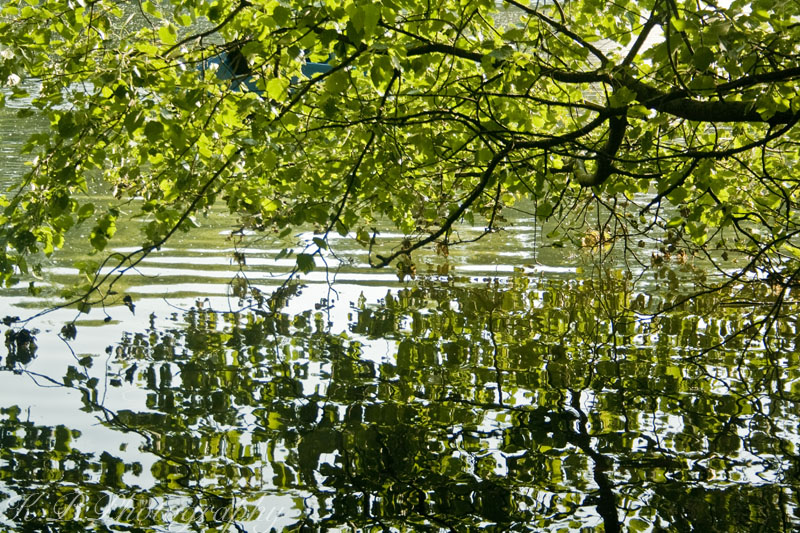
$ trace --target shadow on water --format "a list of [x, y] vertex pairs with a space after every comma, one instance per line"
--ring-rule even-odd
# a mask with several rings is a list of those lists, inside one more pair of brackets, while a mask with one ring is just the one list
[[[10, 531], [151, 531], [351, 531], [551, 531], [555, 530], [654, 531], [790, 531], [798, 526], [797, 402], [800, 383], [797, 314], [780, 315], [767, 337], [742, 335], [715, 349], [717, 344], [755, 318], [754, 309], [725, 305], [725, 294], [699, 300], [657, 318], [646, 318], [651, 295], [632, 292], [628, 278], [612, 271], [602, 276], [576, 276], [572, 279], [518, 274], [503, 278], [428, 277], [371, 298], [321, 300], [315, 309], [294, 312], [222, 311], [206, 303], [162, 316], [151, 315], [140, 329], [124, 324], [104, 326], [120, 333], [117, 341], [102, 349], [94, 329], [78, 327], [74, 355], [58, 373], [44, 359], [58, 349], [42, 338], [35, 360], [1, 373], [9, 394], [0, 415], [1, 519]], [[42, 393], [74, 414], [63, 419]], [[768, 302], [769, 294], [751, 295]]]

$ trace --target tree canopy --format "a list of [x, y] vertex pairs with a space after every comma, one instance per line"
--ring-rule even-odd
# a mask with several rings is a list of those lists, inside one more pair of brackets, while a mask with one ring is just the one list
[[[24, 150], [32, 157], [30, 170], [0, 202], [0, 273], [7, 284], [38, 267], [31, 258], [50, 254], [84, 232], [95, 251], [106, 250], [122, 217], [142, 218], [142, 249], [81, 265], [90, 282], [82, 290], [97, 299], [101, 264], [121, 272], [183, 230], [214, 203], [223, 203], [239, 217], [241, 229], [289, 233], [295, 228], [313, 228], [314, 238], [280, 254], [295, 257], [298, 271], [310, 271], [334, 232], [359, 240], [369, 251], [370, 265], [412, 268], [414, 250], [432, 245], [444, 252], [459, 241], [457, 225], [466, 221], [492, 231], [502, 226], [504, 209], [530, 199], [537, 217], [580, 221], [588, 205], [605, 214], [598, 240], [624, 248], [631, 259], [647, 265], [658, 257], [636, 252], [642, 237], [662, 239], [665, 253], [679, 248], [706, 256], [729, 281], [769, 277], [780, 292], [796, 283], [800, 270], [798, 194], [800, 6], [777, 1], [582, 0], [544, 1], [293, 0], [177, 1], [125, 3], [109, 0], [28, 0], [5, 2], [0, 20], [0, 80], [7, 88], [1, 99], [31, 98], [32, 106], [19, 114], [47, 116], [51, 130], [33, 135]], [[373, 229], [377, 220], [392, 222], [407, 238], [386, 241]], [[217, 75], [213, 59], [238, 53], [233, 77]], [[326, 63], [331, 67], [307, 76], [302, 69], [307, 62]], [[580, 235], [565, 223], [551, 242]], [[114, 197], [101, 202], [87, 193], [101, 186]]]

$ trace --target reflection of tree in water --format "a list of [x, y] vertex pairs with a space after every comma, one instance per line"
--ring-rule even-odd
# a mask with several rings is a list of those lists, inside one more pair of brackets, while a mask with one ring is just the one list
[[[46, 484], [54, 492], [43, 509], [69, 489], [91, 499], [109, 493], [184, 498], [184, 508], [252, 508], [263, 494], [287, 494], [295, 497], [296, 529], [335, 527], [468, 530], [494, 524], [498, 530], [535, 530], [603, 524], [604, 530], [663, 528], [680, 531], [781, 530], [797, 523], [797, 463], [792, 434], [797, 416], [797, 351], [765, 352], [743, 337], [696, 357], [701, 347], [713, 347], [752, 318], [743, 308], [702, 301], [646, 322], [630, 310], [643, 300], [629, 291], [625, 280], [537, 284], [523, 277], [479, 286], [430, 280], [386, 297], [380, 306], [356, 305], [348, 333], [328, 332], [323, 313], [234, 315], [198, 308], [184, 315], [185, 325], [125, 336], [115, 350], [120, 379], [147, 391], [146, 405], [109, 415], [107, 425], [146, 436], [142, 451], [159, 457], [150, 469], [156, 485], [144, 489], [131, 486], [142, 467], [119, 460], [110, 451], [99, 456], [80, 453], [69, 444], [69, 429], [33, 427], [8, 409], [3, 414], [5, 481], [18, 494], [31, 494]], [[776, 346], [794, 346], [797, 317], [779, 317], [769, 342]], [[89, 391], [91, 384], [76, 373], [73, 386]], [[201, 518], [197, 530], [222, 524], [212, 518]], [[86, 512], [71, 521], [89, 525], [92, 517]], [[85, 395], [86, 408], [98, 410], [91, 394]], [[12, 505], [5, 513], [12, 521], [18, 511]], [[100, 472], [91, 481], [82, 472]]]

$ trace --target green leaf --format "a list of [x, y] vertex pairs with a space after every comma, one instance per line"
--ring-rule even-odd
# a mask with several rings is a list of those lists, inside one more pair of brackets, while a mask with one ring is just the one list
[[551, 216], [553, 212], [553, 206], [549, 202], [543, 201], [538, 204], [536, 208], [536, 216], [542, 218], [547, 218]]
[[155, 17], [161, 18], [161, 14], [153, 3], [149, 0], [145, 0], [141, 3], [141, 7], [144, 12]]
[[142, 112], [138, 110], [134, 110], [129, 113], [125, 116], [124, 122], [124, 126], [129, 134], [133, 134], [144, 122], [144, 116]]
[[682, 226], [685, 222], [685, 218], [677, 216], [679, 217], [674, 217], [667, 222], [666, 227], [669, 228], [674, 228]]
[[[388, 56], [382, 56], [375, 60], [370, 71], [370, 76], [375, 87], [379, 89], [384, 88], [393, 74], [393, 66], [391, 60]], [[335, 117], [335, 112], [333, 114]]]
[[680, 32], [685, 30], [686, 26], [686, 22], [682, 20], [673, 17], [670, 21], [676, 31]]
[[82, 204], [79, 209], [77, 214], [79, 221], [85, 220], [90, 217], [94, 214], [95, 208], [94, 204], [90, 203]]
[[490, 57], [497, 60], [503, 60], [507, 59], [513, 55], [514, 49], [510, 46], [507, 45], [493, 50], [487, 55]]
[[57, 128], [59, 135], [65, 138], [70, 138], [76, 135], [80, 131], [80, 127], [75, 121], [74, 117], [72, 113], [66, 113], [60, 117]]
[[158, 33], [159, 37], [164, 44], [171, 45], [177, 43], [177, 33], [175, 27], [170, 24], [159, 27]]
[[315, 269], [315, 263], [313, 255], [301, 253], [297, 255], [296, 263], [299, 270], [305, 274], [307, 274]]
[[165, 128], [161, 122], [155, 121], [149, 121], [145, 126], [144, 133], [149, 142], [154, 143], [159, 142], [162, 138], [163, 133]]
[[289, 81], [279, 78], [274, 78], [267, 82], [266, 89], [267, 95], [274, 100], [281, 101], [286, 98], [289, 85]]
[[369, 244], [371, 240], [371, 237], [369, 233], [366, 228], [362, 227], [357, 230], [356, 238], [358, 242], [365, 246]]
[[694, 64], [697, 69], [701, 71], [705, 71], [711, 64], [715, 59], [716, 55], [710, 48], [706, 47], [699, 47], [695, 52], [693, 59]]
[[274, 9], [272, 15], [274, 20], [278, 26], [285, 26], [289, 21], [292, 15], [292, 11], [288, 8], [280, 5], [277, 5]]
[[620, 87], [615, 90], [610, 100], [613, 107], [623, 107], [636, 100], [636, 93], [630, 89], [626, 87]]
[[363, 13], [363, 28], [362, 28], [365, 38], [371, 37], [375, 32], [381, 13], [381, 4], [376, 2], [367, 4], [362, 7]]

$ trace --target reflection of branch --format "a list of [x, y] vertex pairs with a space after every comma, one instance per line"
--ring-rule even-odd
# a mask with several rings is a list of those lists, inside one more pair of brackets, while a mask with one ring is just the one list
[[[79, 392], [85, 405], [89, 409], [97, 412], [96, 418], [109, 427], [127, 433], [133, 433], [139, 435], [146, 443], [147, 453], [154, 455], [168, 464], [178, 465], [185, 472], [177, 481], [191, 477], [195, 471], [191, 464], [185, 459], [161, 450], [156, 442], [156, 438], [163, 436], [154, 430], [128, 424], [120, 414], [126, 411], [116, 411], [98, 402], [95, 398], [96, 389], [92, 387], [69, 384], [60, 382], [49, 376], [30, 370], [25, 370], [25, 374], [29, 376], [37, 386], [42, 386], [35, 378], [39, 378], [51, 382], [53, 387], [58, 387]], [[212, 498], [218, 496], [213, 491], [198, 484], [191, 488], [201, 495]]]
[[611, 460], [591, 447], [591, 438], [586, 428], [587, 416], [581, 409], [580, 402], [580, 391], [573, 391], [571, 393], [571, 406], [578, 414], [579, 418], [578, 431], [567, 432], [567, 437], [571, 434], [574, 444], [590, 457], [594, 463], [593, 476], [598, 488], [598, 496], [597, 511], [603, 519], [605, 533], [617, 533], [621, 531], [621, 527], [617, 511], [616, 497], [613, 491], [613, 484], [605, 473], [610, 467]]
[[489, 314], [487, 325], [493, 349], [493, 361], [496, 377], [496, 381], [498, 392], [498, 404], [504, 407], [502, 385], [502, 379], [503, 375], [498, 362], [498, 358], [499, 348], [497, 342], [493, 325], [494, 316], [493, 315], [494, 307]]
[[775, 302], [768, 304], [765, 302], [747, 302], [748, 306], [755, 307], [759, 305], [771, 305], [765, 316], [743, 326], [725, 337], [720, 341], [694, 354], [683, 359], [694, 361], [698, 359], [703, 360], [707, 354], [721, 348], [727, 344], [732, 340], [749, 332], [757, 333], [759, 329], [763, 331], [763, 342], [769, 351], [769, 344], [766, 338], [767, 333], [779, 316], [780, 309], [785, 302], [786, 287], [783, 287]]
[[[549, 431], [558, 432], [590, 458], [594, 462], [593, 474], [594, 480], [598, 487], [597, 513], [602, 517], [606, 533], [618, 533], [622, 530], [617, 511], [617, 503], [613, 484], [606, 472], [611, 469], [612, 463], [611, 459], [592, 448], [591, 441], [592, 437], [587, 430], [587, 415], [581, 410], [580, 401], [580, 391], [570, 390], [572, 410], [567, 409], [555, 411], [534, 409], [520, 405], [505, 405], [501, 403], [476, 401], [457, 397], [448, 397], [444, 401], [478, 408], [487, 411], [495, 409], [502, 409], [522, 415], [527, 415], [527, 427], [540, 426], [547, 427]], [[577, 430], [571, 427], [575, 420], [577, 414], [578, 419]]]

